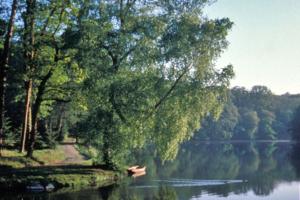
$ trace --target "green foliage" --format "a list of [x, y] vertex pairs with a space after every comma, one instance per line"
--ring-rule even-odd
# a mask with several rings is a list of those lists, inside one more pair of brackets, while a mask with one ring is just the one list
[[244, 88], [236, 87], [230, 90], [229, 99], [225, 106], [220, 118], [216, 121], [209, 117], [204, 120], [202, 129], [199, 132], [194, 139], [196, 140], [211, 139], [215, 140], [244, 139], [248, 140], [259, 139], [273, 140], [274, 139], [290, 139], [289, 129], [291, 123], [298, 127], [297, 119], [292, 122], [292, 114], [300, 102], [299, 95], [291, 95], [287, 94], [283, 95], [273, 95], [271, 91], [265, 86], [255, 86], [249, 91]]
[[258, 131], [258, 138], [261, 139], [275, 139], [275, 134], [276, 134], [272, 127], [273, 122], [275, 121], [275, 117], [273, 113], [269, 111], [263, 110], [262, 110], [260, 114], [261, 119], [259, 124]]
[[203, 121], [201, 130], [201, 134], [197, 134], [194, 136], [200, 139], [207, 139], [209, 138], [217, 140], [220, 139], [228, 139], [232, 138], [239, 119], [239, 115], [237, 107], [232, 104], [233, 103], [229, 103], [224, 106], [224, 109], [220, 117], [217, 121], [219, 122], [217, 123], [212, 123], [212, 122], [217, 120], [212, 119], [209, 117]]
[[241, 113], [240, 116], [238, 125], [235, 128], [235, 133], [234, 137], [237, 139], [254, 139], [255, 137], [255, 133], [257, 132], [257, 128], [260, 120], [258, 116], [256, 111], [250, 111], [245, 109], [241, 109], [240, 112]]
[[11, 120], [6, 117], [4, 119], [3, 125], [4, 137], [4, 141], [5, 145], [11, 146], [15, 146], [17, 139], [18, 141], [18, 136], [12, 126]]
[[[19, 9], [23, 18], [17, 19], [15, 39], [12, 46], [12, 55], [8, 76], [7, 99], [8, 117], [16, 116], [12, 123], [15, 131], [21, 127], [24, 113], [15, 110], [24, 110], [25, 96], [23, 83], [30, 80], [33, 84], [31, 101], [32, 113], [32, 123], [36, 121], [39, 133], [37, 146], [52, 147], [67, 134], [77, 137], [88, 146], [98, 150], [95, 160], [102, 162], [112, 168], [124, 165], [132, 152], [149, 144], [153, 145], [163, 161], [174, 159], [181, 143], [191, 138], [195, 130], [200, 128], [200, 122], [207, 116], [214, 120], [219, 117], [227, 97], [226, 91], [230, 80], [234, 75], [232, 66], [228, 65], [221, 69], [216, 69], [215, 64], [216, 60], [228, 45], [226, 37], [233, 24], [228, 18], [216, 19], [209, 19], [202, 15], [202, 8], [210, 1], [206, 0], [196, 1], [162, 0], [148, 1], [61, 1], [37, 1], [35, 8], [29, 1], [25, 3], [25, 9]], [[226, 137], [230, 137], [230, 130], [235, 122], [235, 110], [228, 110], [233, 113], [232, 122], [227, 124]], [[29, 25], [30, 20], [34, 20], [32, 30]], [[36, 124], [30, 124], [34, 133]]]
[[[145, 144], [150, 143], [154, 144], [162, 159], [166, 160], [175, 159], [180, 143], [190, 138], [193, 134], [194, 130], [200, 128], [199, 122], [206, 116], [217, 117], [222, 109], [222, 105], [226, 98], [226, 90], [233, 75], [232, 66], [228, 66], [219, 71], [214, 68], [214, 62], [227, 45], [226, 36], [232, 25], [228, 18], [212, 20], [204, 18], [201, 14], [202, 5], [207, 1], [189, 2], [184, 3], [187, 8], [193, 5], [193, 10], [187, 11], [172, 4], [161, 1], [147, 2], [138, 2], [128, 5], [125, 13], [121, 2], [115, 3], [106, 1], [83, 8], [79, 26], [80, 31], [79, 49], [77, 59], [80, 67], [84, 69], [86, 76], [82, 85], [80, 97], [85, 108], [83, 119], [78, 124], [79, 135], [92, 145], [96, 146], [105, 163], [112, 165], [119, 165], [130, 154], [132, 149], [142, 148]], [[101, 13], [98, 17], [86, 14], [90, 12]]]

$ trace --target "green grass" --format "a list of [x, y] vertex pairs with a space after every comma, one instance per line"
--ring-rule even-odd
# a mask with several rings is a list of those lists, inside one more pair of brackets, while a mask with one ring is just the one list
[[95, 148], [91, 147], [87, 147], [83, 145], [77, 144], [76, 143], [75, 147], [80, 153], [81, 154], [88, 158], [92, 158], [96, 156], [97, 156], [97, 150]]
[[65, 158], [64, 153], [60, 145], [58, 147], [54, 149], [38, 150], [34, 151], [33, 155], [34, 159], [29, 158], [25, 157], [25, 153], [20, 153], [16, 150], [10, 150], [4, 149], [2, 152], [2, 157], [0, 157], [0, 166], [2, 166], [14, 168], [20, 168], [32, 166], [51, 165], [52, 165], [59, 162], [64, 160]]
[[19, 152], [15, 150], [11, 150], [3, 149], [2, 152], [2, 156], [9, 157], [14, 157], [23, 156], [26, 154], [20, 153]]
[[2, 157], [0, 157], [0, 166], [2, 167], [19, 168], [25, 167], [28, 166], [34, 166], [35, 164], [39, 164], [37, 162], [31, 159], [26, 158], [25, 156], [26, 155], [15, 150], [3, 150], [2, 153]]
[[49, 165], [57, 163], [63, 161], [65, 158], [64, 152], [62, 148], [62, 146], [58, 146], [54, 149], [37, 150], [35, 152], [34, 150], [33, 157], [40, 161], [44, 162], [45, 165]]

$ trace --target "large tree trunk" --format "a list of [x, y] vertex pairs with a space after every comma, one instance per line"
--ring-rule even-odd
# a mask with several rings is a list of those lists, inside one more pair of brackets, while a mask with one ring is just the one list
[[[24, 18], [24, 33], [23, 40], [24, 56], [25, 66], [24, 64], [24, 69], [26, 73], [34, 69], [34, 63], [35, 51], [34, 47], [35, 41], [34, 31], [35, 21], [35, 13], [36, 1], [34, 0], [26, 0], [26, 12]], [[21, 140], [20, 152], [24, 152], [25, 150], [27, 139], [29, 135], [29, 130], [28, 130], [30, 126], [28, 125], [29, 121], [31, 118], [31, 111], [30, 104], [31, 106], [32, 86], [33, 82], [30, 76], [29, 78], [25, 83], [26, 94], [25, 105], [23, 121], [23, 125], [22, 129]]]
[[32, 80], [30, 80], [25, 83], [26, 92], [25, 107], [24, 111], [23, 124], [21, 137], [21, 141], [20, 152], [22, 152], [22, 154], [25, 150], [26, 143], [28, 136], [29, 130], [31, 126], [29, 123], [31, 120], [31, 108], [30, 103], [32, 92]]
[[17, 7], [17, 0], [13, 0], [13, 2], [11, 8], [11, 12], [6, 34], [3, 49], [1, 53], [0, 68], [0, 157], [1, 155], [1, 150], [3, 141], [4, 131], [4, 108], [5, 90], [6, 72], [7, 64], [8, 66], [10, 48], [11, 44], [11, 37], [12, 39], [14, 29], [13, 28], [15, 18]]
[[[30, 137], [30, 133], [32, 129], [32, 106], [30, 102], [29, 107], [28, 113], [27, 128], [26, 126], [27, 130], [26, 128], [27, 132], [26, 130], [25, 145], [24, 143], [25, 147], [24, 146], [26, 152], [28, 149], [28, 142]], [[31, 103], [31, 100], [30, 101]]]
[[50, 69], [46, 76], [44, 76], [38, 88], [37, 96], [34, 104], [32, 108], [32, 129], [30, 133], [30, 136], [28, 146], [27, 157], [32, 157], [33, 155], [34, 147], [36, 140], [37, 127], [38, 115], [40, 107], [42, 102], [42, 98], [44, 94], [46, 88], [46, 84], [51, 77], [53, 73], [52, 69]]
[[[36, 140], [38, 116], [41, 104], [43, 100], [44, 99], [42, 99], [45, 92], [47, 82], [51, 77], [53, 74], [53, 68], [51, 68], [41, 81], [40, 85], [38, 86], [38, 90], [35, 102], [32, 108], [32, 114], [31, 123], [32, 131], [31, 129], [30, 134], [29, 141], [27, 147], [27, 157], [32, 157]], [[58, 55], [59, 51], [57, 47], [55, 50], [56, 51], [55, 54], [54, 62], [57, 63], [58, 61]]]

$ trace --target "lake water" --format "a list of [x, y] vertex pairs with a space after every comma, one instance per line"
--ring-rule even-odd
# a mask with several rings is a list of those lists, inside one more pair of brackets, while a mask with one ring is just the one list
[[57, 200], [112, 200], [123, 199], [125, 200], [154, 199], [207, 200], [216, 200], [220, 199], [237, 200], [268, 200], [300, 200], [300, 182], [298, 178], [300, 173], [300, 148], [290, 143], [282, 142], [273, 143], [269, 142], [257, 143], [242, 142], [228, 143], [216, 143], [207, 143], [187, 144], [183, 145], [176, 160], [162, 164], [159, 159], [152, 157], [150, 153], [144, 152], [143, 156], [139, 155], [139, 163], [144, 163], [147, 167], [147, 175], [143, 177], [135, 179], [129, 179], [118, 185], [96, 189], [73, 192], [46, 194], [28, 194], [0, 195], [0, 199]]

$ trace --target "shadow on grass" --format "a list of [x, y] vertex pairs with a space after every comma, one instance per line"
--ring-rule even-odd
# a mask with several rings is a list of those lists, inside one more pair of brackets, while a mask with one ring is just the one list
[[0, 168], [5, 167], [3, 166], [14, 168], [14, 166], [9, 166], [4, 163], [11, 163], [9, 162], [20, 164], [25, 166], [29, 165], [30, 161], [29, 159], [23, 156], [13, 156], [15, 157], [7, 156], [1, 156], [0, 159], [0, 164], [1, 162], [0, 166], [1, 166]]
[[41, 161], [34, 157], [31, 157], [30, 159], [36, 162], [41, 165], [44, 165], [46, 163], [42, 161]]
[[78, 143], [75, 142], [60, 142], [61, 145], [74, 145]]

